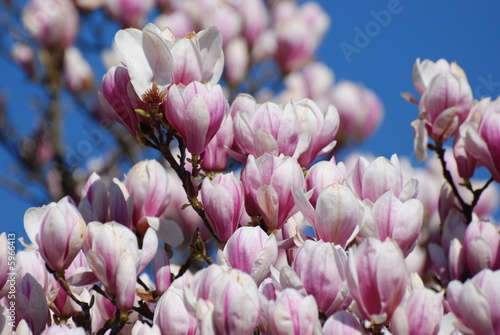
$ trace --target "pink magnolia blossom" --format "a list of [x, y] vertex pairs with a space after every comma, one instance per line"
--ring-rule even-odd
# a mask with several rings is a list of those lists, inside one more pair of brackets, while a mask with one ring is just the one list
[[387, 238], [392, 238], [399, 246], [406, 256], [413, 250], [422, 228], [424, 211], [422, 203], [416, 199], [409, 199], [403, 202], [396, 197], [391, 189], [377, 199], [372, 208], [372, 213], [375, 221], [378, 238], [383, 241]]
[[[221, 40], [226, 47], [227, 42], [239, 35], [242, 31], [242, 18], [237, 11], [238, 2], [229, 2], [227, 1], [214, 3], [214, 2], [202, 0], [191, 0], [189, 12], [191, 17], [200, 27], [205, 28], [216, 26], [219, 32], [220, 30]], [[182, 7], [183, 0], [180, 3]]]
[[270, 268], [276, 260], [278, 255], [278, 247], [276, 238], [273, 234], [268, 235], [259, 227], [241, 227], [231, 236], [227, 242], [221, 255], [223, 262], [227, 263], [230, 267], [242, 270], [250, 275], [258, 285], [270, 274]]
[[477, 126], [471, 122], [466, 125], [465, 134], [465, 146], [468, 154], [475, 158], [479, 164], [486, 167], [490, 172], [495, 181], [500, 182], [500, 168], [498, 164], [500, 157], [500, 151], [498, 148], [500, 121], [500, 100], [497, 99], [496, 101], [490, 104], [480, 119]]
[[126, 311], [131, 309], [135, 301], [136, 280], [138, 272], [137, 271], [140, 261], [140, 255], [136, 236], [132, 232], [131, 230], [122, 225], [115, 222], [110, 222], [104, 224], [96, 223], [95, 229], [95, 233], [92, 239], [92, 248], [87, 251], [87, 260], [95, 275], [111, 295], [115, 296], [117, 309]]
[[304, 99], [293, 104], [298, 115], [300, 133], [299, 140], [294, 156], [303, 167], [307, 167], [319, 156], [326, 154], [332, 150], [335, 144], [335, 140], [339, 126], [339, 114], [333, 105], [329, 105], [327, 109], [321, 110], [315, 102], [309, 99]]
[[399, 307], [394, 314], [391, 323], [391, 331], [396, 335], [402, 334], [415, 335], [434, 335], [438, 334], [441, 320], [443, 316], [443, 294], [435, 292], [427, 288], [422, 287], [413, 289], [406, 302]]
[[174, 64], [173, 83], [187, 85], [192, 82], [196, 81], [216, 85], [220, 78], [223, 70], [224, 62], [224, 55], [222, 49], [222, 45], [223, 39], [218, 29], [212, 26], [197, 33], [188, 32], [185, 38], [176, 39], [168, 29], [161, 33], [166, 40], [173, 57]]
[[17, 280], [20, 281], [29, 273], [42, 287], [45, 292], [49, 291], [51, 286], [53, 282], [53, 276], [48, 273], [45, 262], [37, 250], [29, 249], [25, 249], [17, 252], [16, 257], [16, 264]]
[[171, 286], [160, 298], [157, 303], [154, 316], [153, 323], [159, 327], [162, 334], [183, 335], [194, 335], [197, 330], [197, 322], [194, 316], [191, 315], [186, 309], [182, 290]]
[[275, 43], [275, 48], [273, 53], [273, 57], [285, 73], [291, 72], [302, 66], [311, 60], [325, 33], [329, 25], [330, 21], [328, 17], [321, 7], [316, 3], [312, 2], [308, 2], [299, 7], [294, 2], [278, 2], [273, 9], [273, 18], [275, 22], [273, 28], [273, 32]]
[[96, 173], [92, 173], [82, 191], [81, 201], [78, 206], [79, 210], [86, 222], [97, 221], [101, 222], [116, 221], [128, 227], [132, 224], [133, 204], [133, 200], [125, 186], [122, 182], [114, 178], [108, 188], [103, 180]]
[[144, 20], [148, 13], [152, 10], [156, 0], [103, 0], [103, 6], [106, 11], [111, 17], [120, 22], [123, 27], [137, 27], [142, 26]]
[[188, 294], [191, 298], [187, 303], [190, 307], [188, 310], [196, 315], [202, 334], [247, 334], [253, 332], [259, 323], [261, 312], [261, 303], [258, 290], [254, 281], [249, 275], [242, 271], [237, 269], [230, 269], [214, 264], [200, 271], [193, 278], [193, 283], [192, 288]]
[[268, 102], [258, 106], [252, 96], [241, 94], [235, 100], [230, 112], [235, 117], [234, 121], [235, 141], [245, 156], [250, 154], [259, 157], [265, 153], [276, 155], [282, 154], [295, 157], [302, 166], [307, 167], [320, 155], [325, 154], [331, 150], [335, 144], [334, 140], [339, 126], [338, 112], [331, 104], [326, 110], [322, 111], [312, 100], [304, 99], [297, 102], [290, 101], [283, 105]]
[[24, 25], [30, 34], [36, 38], [45, 48], [57, 47], [64, 48], [68, 47], [73, 44], [78, 30], [79, 20], [78, 12], [71, 0], [31, 0], [24, 9], [22, 13], [22, 20]]
[[262, 0], [249, 0], [236, 3], [236, 9], [240, 16], [243, 22], [242, 29], [242, 34], [248, 42], [252, 46], [261, 35], [267, 26], [269, 22], [269, 15], [268, 11], [266, 7], [266, 3]]
[[283, 106], [270, 102], [265, 103], [261, 105], [257, 105], [253, 97], [246, 94], [239, 94], [235, 100], [231, 108], [231, 113], [234, 117], [234, 134], [236, 143], [245, 155], [253, 155], [258, 158], [265, 153], [276, 155], [283, 154], [291, 157], [294, 153], [298, 143], [300, 130], [298, 116], [294, 106], [291, 102]]
[[228, 241], [237, 228], [244, 210], [244, 198], [243, 187], [240, 181], [231, 173], [227, 174], [219, 174], [212, 180], [205, 178], [202, 185], [201, 194], [202, 202], [206, 213], [220, 241], [224, 243]]
[[405, 182], [403, 174], [403, 170], [400, 161], [395, 153], [390, 160], [384, 157], [379, 157], [371, 162], [363, 157], [359, 157], [355, 167], [350, 172], [347, 179], [350, 186], [360, 199], [367, 199], [373, 203], [381, 196], [388, 191], [392, 190], [395, 196], [402, 201], [416, 197], [418, 190], [418, 183], [416, 179], [411, 179]]
[[342, 142], [347, 141], [358, 141], [366, 139], [375, 132], [383, 118], [384, 113], [384, 109], [380, 100], [374, 92], [358, 84], [347, 81], [342, 81], [333, 86], [330, 92], [329, 103], [333, 104], [337, 109], [340, 117], [340, 126], [338, 140]]
[[134, 206], [133, 221], [135, 226], [143, 235], [148, 226], [147, 217], [158, 217], [163, 214], [169, 203], [171, 198], [171, 193], [166, 170], [162, 165], [155, 160], [146, 160], [138, 163], [133, 166], [126, 176], [124, 182], [126, 188], [133, 198]]
[[156, 291], [158, 295], [162, 295], [170, 286], [172, 281], [172, 277], [170, 263], [168, 255], [164, 247], [159, 245], [155, 256], [153, 262], [153, 270], [156, 287]]
[[328, 107], [329, 103], [327, 99], [333, 84], [334, 78], [333, 72], [329, 67], [322, 63], [316, 62], [311, 62], [303, 67], [298, 71], [288, 74], [284, 79], [286, 89], [281, 100], [286, 101], [290, 99], [297, 100], [308, 98], [315, 101], [321, 109]]
[[302, 170], [296, 160], [290, 157], [284, 157], [278, 158], [267, 153], [256, 159], [253, 155], [248, 156], [248, 160], [246, 165], [242, 172], [241, 179], [244, 187], [246, 208], [249, 215], [262, 215], [268, 229], [274, 230], [281, 228], [287, 219], [297, 212], [294, 208], [295, 203], [292, 192], [293, 186], [302, 191], [305, 185]]
[[102, 82], [102, 92], [99, 93], [99, 100], [105, 111], [112, 119], [121, 124], [127, 129], [132, 136], [136, 136], [136, 132], [140, 131], [138, 122], [151, 123], [149, 119], [136, 113], [135, 109], [148, 110], [147, 106], [136, 93], [132, 86], [129, 74], [128, 69], [122, 65], [118, 65], [110, 68], [104, 76]]
[[313, 227], [317, 238], [327, 242], [331, 242], [339, 245], [344, 249], [355, 238], [363, 225], [364, 221], [364, 214], [365, 210], [363, 204], [347, 186], [339, 184], [332, 184], [321, 191], [317, 199], [316, 208], [313, 208], [305, 196], [295, 189], [294, 194], [298, 207]]
[[463, 240], [463, 247], [465, 266], [470, 274], [473, 276], [482, 270], [487, 268], [494, 270], [500, 268], [500, 235], [498, 227], [492, 223], [487, 221], [482, 221], [473, 220], [466, 228]]
[[351, 302], [352, 299], [348, 293], [346, 278], [347, 255], [343, 249], [338, 245], [331, 243], [321, 241], [315, 242], [307, 240], [299, 249], [294, 262], [293, 268], [300, 278], [304, 285], [306, 292], [314, 297], [318, 305], [318, 309], [324, 312], [328, 317], [337, 311], [346, 309]]
[[441, 73], [449, 72], [461, 77], [465, 77], [465, 73], [455, 62], [449, 63], [444, 59], [439, 59], [436, 63], [428, 59], [422, 61], [418, 57], [414, 64], [412, 75], [413, 77], [413, 83], [418, 93], [422, 95], [425, 91], [434, 77]]
[[290, 334], [295, 334], [299, 335], [306, 334], [313, 334], [318, 322], [318, 308], [314, 297], [310, 295], [304, 297], [302, 294], [295, 290], [288, 288], [278, 293], [275, 301], [270, 301], [267, 311], [267, 315], [268, 327], [271, 334], [281, 335]]
[[[438, 143], [442, 143], [456, 134], [460, 126], [467, 118], [470, 112], [473, 100], [472, 92], [466, 76], [462, 69], [455, 64], [448, 67], [446, 61], [438, 61], [438, 63], [427, 62], [425, 68], [414, 80], [417, 90], [424, 89], [422, 97], [419, 103], [419, 119], [413, 120], [412, 125], [415, 130], [415, 137], [414, 146], [416, 154], [418, 160], [424, 161], [427, 157], [426, 148], [429, 136]], [[414, 66], [414, 76], [416, 71]]]
[[87, 230], [85, 222], [75, 206], [69, 203], [60, 201], [60, 202], [49, 208], [41, 218], [40, 229], [36, 237], [39, 248], [39, 252], [49, 267], [55, 271], [62, 271], [68, 268], [73, 260], [82, 248], [87, 234]]
[[184, 140], [188, 151], [192, 154], [198, 155], [202, 153], [220, 128], [229, 110], [229, 106], [220, 85], [213, 86], [207, 85], [197, 82], [193, 82], [185, 87], [174, 85], [170, 87], [168, 94], [166, 113], [167, 119], [170, 123], [180, 134]]
[[316, 206], [318, 196], [326, 187], [332, 184], [343, 184], [343, 183], [347, 175], [345, 164], [341, 162], [337, 164], [334, 157], [329, 161], [321, 161], [311, 166], [307, 173], [305, 181], [306, 181], [306, 191], [314, 190], [309, 200], [314, 207]]
[[210, 141], [201, 155], [202, 161], [201, 166], [204, 171], [224, 171], [227, 165], [229, 156], [226, 148], [232, 148], [234, 136], [233, 133], [233, 121], [231, 116], [227, 115], [225, 120], [215, 135]]
[[327, 319], [323, 327], [323, 333], [326, 335], [365, 335], [366, 333], [359, 321], [351, 314], [345, 311], [338, 311]]
[[419, 106], [421, 118], [426, 122], [426, 128], [431, 138], [438, 141], [444, 141], [452, 136], [458, 128], [459, 125], [464, 122], [469, 113], [472, 101], [472, 94], [471, 89], [465, 78], [457, 76], [448, 72], [438, 74], [432, 79], [423, 95]]
[[500, 270], [494, 272], [488, 269], [484, 269], [472, 278], [463, 283], [457, 281], [453, 281], [448, 285], [446, 298], [450, 308], [453, 313], [459, 321], [458, 329], [464, 333], [470, 333], [491, 335], [500, 333], [500, 311], [497, 307], [500, 303], [500, 291], [498, 283], [500, 282]]
[[131, 28], [118, 31], [115, 36], [115, 42], [123, 60], [129, 75], [132, 86], [138, 97], [142, 98], [145, 92], [151, 88], [154, 81], [158, 85], [158, 89], [162, 92], [172, 83], [174, 68], [172, 55], [169, 48], [169, 44], [164, 36], [170, 34], [166, 30], [162, 32], [160, 29], [152, 24], [148, 24], [141, 30]]
[[33, 334], [40, 334], [46, 327], [50, 319], [49, 311], [45, 292], [41, 285], [29, 274], [28, 274], [21, 279], [17, 286], [16, 293], [16, 319], [20, 320], [24, 319], [29, 327], [29, 328]]
[[154, 21], [155, 25], [162, 29], [169, 28], [172, 32], [173, 35], [177, 38], [182, 38], [186, 36], [190, 32], [195, 30], [194, 26], [195, 22], [189, 17], [189, 13], [187, 13], [181, 9], [177, 9], [175, 10], [161, 13]]
[[384, 324], [391, 319], [392, 315], [404, 297], [406, 286], [407, 277], [405, 264], [403, 254], [401, 250], [395, 242], [389, 239], [382, 242], [378, 239], [368, 238], [359, 244], [357, 248], [351, 250], [349, 254], [347, 276], [347, 281], [350, 292], [357, 304], [357, 307], [364, 318], [374, 324]]

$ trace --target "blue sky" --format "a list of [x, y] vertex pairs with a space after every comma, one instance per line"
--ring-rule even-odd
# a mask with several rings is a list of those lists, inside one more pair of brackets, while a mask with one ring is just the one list
[[[318, 59], [333, 68], [337, 80], [344, 79], [360, 82], [377, 93], [385, 107], [385, 118], [377, 133], [358, 149], [378, 155], [389, 157], [394, 153], [408, 157], [415, 163], [413, 156], [413, 133], [410, 122], [417, 117], [417, 107], [402, 100], [400, 92], [415, 92], [412, 83], [411, 73], [413, 64], [417, 57], [435, 60], [442, 58], [457, 62], [466, 72], [475, 97], [488, 96], [497, 97], [500, 93], [500, 2], [491, 0], [475, 1], [454, 1], [406, 0], [374, 1], [324, 0], [319, 2], [332, 18], [331, 27], [319, 51]], [[0, 89], [8, 99], [8, 108], [16, 125], [22, 129], [29, 129], [34, 115], [27, 102], [27, 95], [38, 92], [26, 88], [27, 81], [19, 70], [12, 67], [11, 63], [0, 58]], [[31, 205], [0, 188], [0, 231], [16, 232], [20, 236], [23, 231], [22, 223], [24, 213]], [[0, 148], [0, 164], [2, 173], [11, 169], [5, 151]], [[357, 49], [355, 53], [348, 55], [341, 49], [350, 46]], [[368, 34], [364, 41], [358, 36], [360, 31]], [[381, 23], [376, 19], [382, 17], [386, 18]], [[392, 13], [389, 17], [380, 13]], [[1, 39], [6, 39], [5, 30]]]

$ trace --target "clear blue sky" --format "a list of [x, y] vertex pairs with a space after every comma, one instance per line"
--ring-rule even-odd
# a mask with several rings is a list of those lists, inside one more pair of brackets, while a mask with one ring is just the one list
[[[500, 92], [500, 2], [491, 0], [474, 1], [432, 1], [428, 0], [374, 1], [324, 0], [319, 1], [332, 18], [332, 24], [319, 53], [319, 60], [329, 65], [334, 71], [337, 79], [346, 79], [360, 82], [377, 93], [383, 102], [386, 112], [385, 118], [378, 132], [366, 143], [362, 145], [360, 149], [388, 157], [394, 153], [412, 158], [413, 163], [413, 133], [410, 122], [417, 117], [417, 107], [404, 102], [400, 96], [401, 92], [414, 92], [411, 76], [412, 65], [417, 57], [435, 60], [442, 58], [456, 62], [466, 71], [476, 99], [482, 96], [498, 97]], [[0, 62], [0, 88], [8, 99], [8, 110], [15, 113], [14, 123], [24, 129], [30, 128], [33, 113], [28, 110], [25, 88], [26, 83], [23, 74], [2, 58]], [[21, 236], [24, 212], [31, 205], [0, 189], [0, 231], [15, 231]], [[376, 13], [389, 8], [394, 13], [382, 24], [376, 22]], [[366, 32], [367, 28], [372, 36], [363, 44], [356, 40], [357, 31]], [[340, 47], [349, 44], [359, 50], [347, 58]], [[1, 148], [0, 155], [1, 171], [8, 171], [6, 154]], [[72, 137], [71, 142], [75, 143], [80, 139]]]

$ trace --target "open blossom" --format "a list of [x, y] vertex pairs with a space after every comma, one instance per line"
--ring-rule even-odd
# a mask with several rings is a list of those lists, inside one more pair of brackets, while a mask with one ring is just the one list
[[181, 85], [172, 85], [169, 90], [168, 95], [166, 113], [167, 119], [170, 123], [180, 134], [184, 140], [188, 151], [194, 155], [198, 155], [202, 153], [220, 128], [229, 110], [229, 106], [220, 85], [210, 86], [210, 84], [205, 85], [199, 82], [193, 82], [185, 87]]
[[221, 75], [223, 67], [222, 38], [218, 30], [214, 27], [195, 33], [189, 33], [186, 38], [176, 39], [169, 29], [162, 30], [153, 24], [148, 24], [141, 30], [131, 28], [119, 31], [115, 37], [115, 41], [129, 73], [132, 85], [138, 96], [142, 98], [145, 92], [151, 88], [155, 82], [160, 92], [164, 92], [171, 83], [187, 85], [193, 81], [206, 82], [216, 84]]

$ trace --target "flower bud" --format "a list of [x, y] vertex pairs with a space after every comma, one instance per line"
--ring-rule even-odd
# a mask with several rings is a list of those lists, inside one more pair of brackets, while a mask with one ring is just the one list
[[241, 227], [230, 237], [225, 246], [223, 252], [223, 256], [228, 264], [233, 268], [239, 269], [249, 274], [258, 285], [270, 274], [270, 268], [277, 259], [278, 251], [277, 241], [273, 234], [268, 236], [260, 227]]
[[36, 38], [44, 47], [48, 48], [55, 47], [66, 48], [73, 44], [78, 30], [79, 20], [78, 13], [71, 0], [31, 0], [24, 9], [22, 13], [22, 20], [24, 25], [30, 34]]
[[324, 312], [328, 316], [332, 315], [335, 311], [346, 309], [350, 303], [352, 299], [348, 294], [345, 271], [347, 263], [347, 256], [344, 250], [340, 246], [330, 243], [321, 241], [315, 242], [308, 240], [300, 247], [294, 262], [293, 268], [300, 278], [304, 285], [306, 292], [314, 297], [318, 305], [318, 309]]
[[184, 88], [176, 85], [172, 85], [169, 90], [167, 102], [166, 115], [167, 119], [170, 123], [181, 135], [185, 142], [187, 150], [192, 154], [197, 155], [202, 153], [221, 126], [228, 112], [229, 107], [220, 85], [213, 86], [205, 85], [199, 82], [192, 82]]
[[228, 174], [220, 174], [211, 180], [207, 178], [203, 181], [201, 193], [203, 205], [207, 215], [211, 222], [220, 241], [224, 243], [230, 238], [237, 228], [244, 209], [244, 202], [243, 187], [240, 181], [234, 177], [232, 173]]
[[293, 289], [288, 288], [278, 293], [276, 300], [269, 303], [267, 314], [268, 325], [271, 334], [281, 335], [290, 334], [304, 335], [307, 334], [313, 334], [318, 322], [318, 308], [315, 300], [313, 296], [309, 295], [305, 297], [300, 293]]
[[404, 297], [406, 286], [406, 269], [403, 254], [397, 244], [393, 241], [388, 239], [383, 242], [372, 238], [368, 238], [359, 244], [357, 248], [351, 250], [349, 254], [347, 276], [347, 280], [350, 292], [357, 304], [362, 316], [373, 324], [384, 324], [391, 318], [393, 313]]
[[290, 157], [285, 157], [279, 158], [266, 153], [262, 156], [256, 159], [251, 154], [248, 158], [247, 164], [243, 170], [241, 178], [245, 192], [245, 202], [247, 211], [249, 215], [262, 215], [266, 224], [269, 229], [280, 229], [288, 218], [297, 212], [293, 209], [295, 204], [291, 188], [295, 187], [302, 191], [304, 188], [304, 179], [301, 167], [296, 160]]
[[39, 250], [41, 255], [49, 267], [55, 271], [62, 271], [68, 268], [73, 260], [81, 250], [85, 241], [87, 230], [85, 222], [75, 206], [69, 203], [63, 202], [59, 202], [46, 211], [44, 215], [41, 219], [41, 224], [38, 239]]

